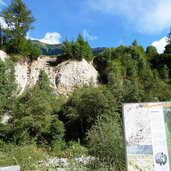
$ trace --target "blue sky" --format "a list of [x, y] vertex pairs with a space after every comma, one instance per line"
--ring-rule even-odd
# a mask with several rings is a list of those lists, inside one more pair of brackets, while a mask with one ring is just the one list
[[[70, 40], [77, 37], [78, 33], [82, 33], [83, 35], [89, 42], [92, 47], [115, 47], [121, 45], [130, 45], [133, 41], [135, 39], [145, 48], [153, 43], [157, 48], [161, 51], [164, 45], [166, 44], [164, 36], [168, 34], [171, 23], [171, 16], [170, 12], [171, 6], [171, 0], [150, 0], [146, 1], [142, 0], [22, 0], [32, 12], [33, 15], [36, 19], [35, 23], [33, 24], [36, 29], [29, 31], [28, 36], [33, 39], [38, 39], [45, 42], [50, 43], [61, 43], [66, 37]], [[1, 9], [3, 8], [11, 2], [11, 0], [0, 0], [0, 5]]]

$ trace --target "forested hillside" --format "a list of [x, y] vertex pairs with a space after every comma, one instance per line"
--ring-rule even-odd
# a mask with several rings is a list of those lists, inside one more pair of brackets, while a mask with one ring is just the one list
[[[57, 94], [50, 82], [48, 74], [42, 69], [39, 73], [39, 77], [35, 85], [29, 86], [20, 94], [18, 94], [14, 68], [17, 62], [21, 63], [27, 61], [30, 67], [40, 54], [40, 47], [25, 38], [27, 32], [34, 19], [31, 16], [31, 11], [27, 11], [25, 4], [20, 0], [14, 0], [10, 6], [2, 12], [2, 16], [7, 20], [9, 16], [13, 19], [13, 12], [17, 13], [16, 16], [21, 18], [15, 23], [16, 19], [11, 21], [12, 25], [16, 24], [16, 29], [20, 28], [18, 24], [23, 17], [18, 14], [24, 15], [28, 20], [22, 22], [29, 23], [24, 30], [20, 29], [20, 36], [12, 33], [16, 30], [4, 29], [4, 44], [0, 47], [9, 54], [9, 58], [4, 61], [0, 60], [0, 159], [0, 166], [16, 165], [20, 165], [22, 170], [57, 170], [57, 168], [63, 168], [70, 170], [79, 169], [92, 171], [99, 170], [120, 171], [125, 170], [125, 155], [122, 116], [122, 103], [135, 102], [171, 101], [171, 45], [169, 42], [163, 54], [158, 54], [156, 49], [152, 46], [149, 46], [145, 49], [135, 41], [129, 46], [122, 46], [110, 48], [106, 48], [101, 52], [94, 55], [88, 42], [84, 40], [83, 36], [79, 34], [76, 40], [71, 41], [65, 40], [61, 46], [61, 54], [56, 56], [56, 63], [51, 64], [47, 63], [47, 65], [57, 65], [62, 61], [68, 62], [85, 60], [93, 64], [97, 71], [99, 72], [98, 85], [94, 86], [90, 85], [81, 87], [76, 86], [74, 90], [67, 94]], [[58, 159], [64, 158], [69, 162], [59, 165]], [[21, 6], [25, 13], [17, 12]]]
[[[41, 50], [43, 55], [50, 56], [61, 55], [62, 51], [62, 44], [48, 44], [41, 42], [37, 40], [32, 40], [33, 43], [38, 45], [39, 46]], [[106, 48], [104, 47], [100, 47], [96, 48], [92, 48], [93, 55], [95, 55], [95, 56], [101, 52]]]

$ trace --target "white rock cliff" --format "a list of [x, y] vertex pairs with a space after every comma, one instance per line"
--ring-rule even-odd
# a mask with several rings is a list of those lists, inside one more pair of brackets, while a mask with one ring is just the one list
[[21, 61], [16, 63], [15, 66], [15, 71], [16, 81], [18, 85], [20, 94], [24, 91], [26, 87], [30, 86], [35, 85], [38, 79], [40, 70], [44, 70], [48, 75], [52, 85], [55, 89], [57, 93], [66, 93], [71, 92], [77, 87], [88, 86], [92, 85], [93, 86], [97, 86], [98, 82], [98, 73], [91, 63], [89, 63], [85, 60], [79, 61], [66, 61], [54, 66], [49, 65], [49, 63], [55, 63], [55, 58], [45, 57], [41, 57], [43, 58], [38, 58], [38, 60], [31, 63], [29, 63], [26, 61], [21, 62]]
[[4, 63], [5, 61], [8, 57], [8, 56], [4, 51], [0, 50], [0, 61], [1, 59]]

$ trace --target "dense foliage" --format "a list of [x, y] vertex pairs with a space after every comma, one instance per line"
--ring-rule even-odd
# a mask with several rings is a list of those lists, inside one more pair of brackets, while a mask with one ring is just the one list
[[170, 70], [171, 64], [171, 46], [169, 43], [167, 46], [166, 44], [165, 50], [163, 54], [159, 54], [153, 55], [151, 59], [150, 60], [151, 63], [153, 68], [158, 70], [161, 78], [164, 79], [168, 79], [171, 75], [171, 68]]
[[[161, 70], [159, 63], [155, 69], [151, 68], [151, 60], [154, 64], [153, 58], [163, 61], [159, 56], [155, 58], [156, 52], [152, 57], [150, 52], [151, 59], [150, 60], [148, 54], [149, 53], [145, 53], [143, 47], [133, 45], [129, 47], [123, 46], [118, 47], [114, 49], [108, 49], [94, 58], [95, 64], [100, 73], [100, 80], [104, 81], [104, 83], [107, 83], [109, 88], [118, 99], [117, 101], [124, 102], [136, 102], [151, 101], [168, 100], [170, 96], [170, 89], [168, 68], [163, 66], [163, 70]], [[167, 64], [169, 65], [169, 61]]]
[[58, 103], [56, 97], [55, 97], [47, 79], [47, 75], [42, 71], [40, 73], [39, 79], [36, 86], [28, 90], [20, 97], [16, 99], [15, 106], [12, 110], [11, 118], [6, 126], [2, 127], [1, 134], [1, 138], [5, 141], [9, 142], [14, 142], [19, 145], [24, 144], [36, 143], [38, 145], [48, 146], [53, 147], [54, 142], [63, 138], [65, 130], [64, 127], [63, 122], [58, 119], [58, 115], [54, 113], [58, 111]]
[[76, 90], [73, 94], [68, 100], [66, 104], [64, 106], [62, 110], [63, 120], [64, 120], [67, 131], [66, 133], [66, 137], [70, 139], [79, 139], [84, 140], [86, 132], [87, 132], [96, 121], [97, 117], [103, 115], [107, 114], [114, 115], [114, 112], [117, 110], [115, 98], [114, 97], [106, 87], [100, 87], [96, 88], [90, 87], [92, 88], [85, 88]]
[[[99, 157], [102, 163], [106, 163], [109, 168], [106, 170], [110, 170], [109, 169], [112, 164], [114, 170], [120, 170], [122, 171], [125, 167], [125, 162], [124, 155], [125, 155], [123, 147], [124, 145], [123, 135], [123, 131], [121, 126], [114, 116], [106, 115], [103, 116], [98, 118], [96, 122], [93, 126], [88, 132], [87, 141], [90, 153], [94, 156], [95, 156]], [[96, 169], [100, 166], [96, 165]]]
[[14, 67], [12, 61], [8, 60], [5, 62], [4, 62], [0, 60], [0, 117], [5, 113], [11, 112], [10, 111], [10, 109], [13, 105], [14, 98], [12, 97], [15, 93], [16, 88], [14, 72]]
[[66, 59], [80, 60], [85, 59], [88, 61], [91, 61], [93, 58], [93, 54], [90, 46], [87, 41], [84, 40], [82, 35], [80, 34], [79, 34], [76, 41], [72, 40], [70, 43], [66, 38], [66, 41], [63, 42], [62, 47], [62, 56]]
[[[154, 46], [148, 46], [146, 50], [134, 40], [131, 46], [121, 46], [114, 48], [104, 48], [104, 50], [93, 57], [92, 51], [87, 41], [79, 34], [76, 41], [64, 41], [62, 45], [62, 52], [60, 59], [80, 60], [85, 59], [88, 61], [93, 61], [94, 65], [99, 72], [99, 80], [100, 84], [96, 87], [86, 87], [78, 88], [71, 94], [66, 97], [58, 94], [58, 96], [54, 90], [48, 77], [45, 71], [41, 69], [36, 85], [27, 88], [24, 93], [19, 96], [16, 87], [14, 71], [14, 64], [10, 59], [4, 62], [0, 60], [0, 155], [0, 166], [20, 164], [23, 170], [40, 170], [37, 166], [37, 162], [48, 155], [60, 157], [74, 158], [86, 155], [91, 155], [95, 158], [86, 166], [86, 170], [124, 170], [125, 162], [124, 152], [125, 154], [123, 131], [121, 107], [124, 102], [171, 101], [171, 44], [167, 45], [163, 54], [158, 54]], [[40, 53], [40, 50], [38, 46], [25, 38], [27, 31], [32, 27], [31, 25], [34, 20], [29, 9], [28, 10], [22, 0], [13, 0], [8, 8], [2, 10], [1, 15], [9, 27], [3, 30], [5, 44], [4, 46], [8, 53], [16, 54], [11, 59], [20, 60], [24, 54], [31, 60], [35, 60]], [[46, 171], [50, 168], [42, 168]]]

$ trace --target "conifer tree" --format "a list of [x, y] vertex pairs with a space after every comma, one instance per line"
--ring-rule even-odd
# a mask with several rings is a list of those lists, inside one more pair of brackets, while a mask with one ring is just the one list
[[33, 28], [32, 25], [32, 24], [35, 20], [33, 16], [32, 17], [32, 12], [28, 9], [27, 9], [26, 5], [21, 1], [23, 0], [13, 0], [10, 5], [6, 8], [2, 10], [1, 14], [1, 18], [2, 16], [4, 20], [7, 25], [7, 28], [5, 28], [4, 27], [3, 32], [5, 36], [6, 44], [6, 48], [7, 52], [16, 54], [20, 53], [21, 54], [24, 48], [23, 46], [27, 43], [24, 43], [27, 41], [26, 38], [25, 38], [28, 31]]

